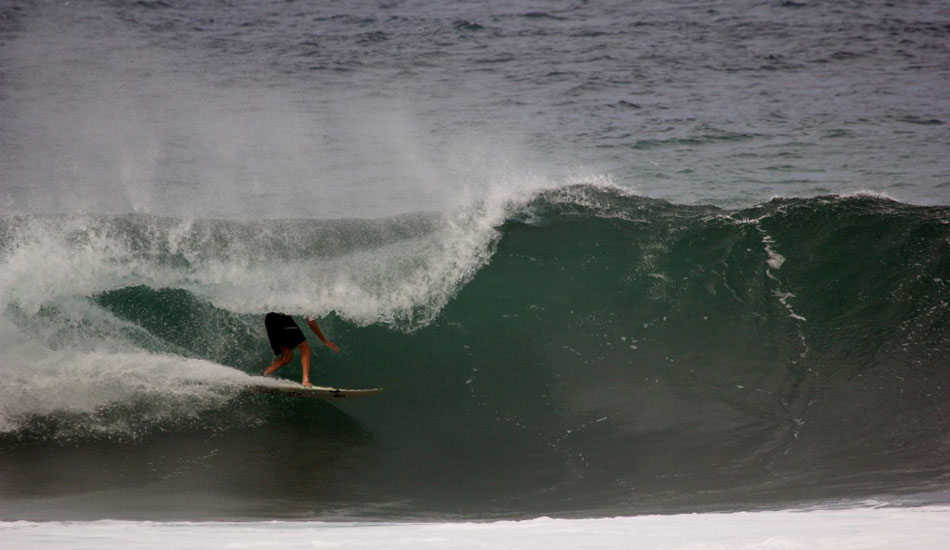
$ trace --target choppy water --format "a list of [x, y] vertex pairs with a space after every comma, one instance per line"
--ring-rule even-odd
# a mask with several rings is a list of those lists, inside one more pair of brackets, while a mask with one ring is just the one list
[[[7, 519], [395, 519], [519, 518], [551, 515], [594, 517], [675, 511], [741, 510], [900, 494], [924, 504], [947, 490], [950, 324], [950, 184], [947, 160], [949, 11], [940, 3], [508, 3], [238, 2], [215, 6], [172, 2], [8, 3], [0, 7], [0, 298], [0, 515]], [[244, 393], [249, 377], [271, 360], [261, 319], [270, 309], [317, 316], [344, 353], [317, 353], [315, 381], [340, 386], [386, 386], [379, 397], [341, 406]], [[299, 377], [299, 361], [282, 375]]]
[[493, 185], [508, 187], [530, 181], [568, 182], [603, 173], [644, 195], [678, 202], [746, 206], [772, 198], [873, 190], [913, 204], [946, 204], [950, 71], [950, 14], [944, 2], [501, 2], [230, 2], [216, 6], [186, 2], [10, 2], [4, 3], [0, 25], [4, 71], [2, 153], [6, 210], [129, 211], [278, 217], [337, 217], [374, 216], [439, 208], [461, 196], [480, 195]]

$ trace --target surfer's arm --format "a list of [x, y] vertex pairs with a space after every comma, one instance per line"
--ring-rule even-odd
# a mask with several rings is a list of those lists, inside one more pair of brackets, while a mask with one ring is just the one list
[[339, 351], [339, 347], [335, 343], [328, 340], [324, 335], [322, 331], [317, 323], [315, 319], [307, 318], [307, 322], [310, 327], [324, 345], [337, 353]]

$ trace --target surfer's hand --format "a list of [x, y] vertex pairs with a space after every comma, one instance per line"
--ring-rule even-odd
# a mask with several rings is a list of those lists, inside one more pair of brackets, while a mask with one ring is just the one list
[[339, 346], [333, 342], [329, 341], [325, 342], [324, 341], [324, 345], [329, 348], [333, 351], [338, 353], [340, 350]]

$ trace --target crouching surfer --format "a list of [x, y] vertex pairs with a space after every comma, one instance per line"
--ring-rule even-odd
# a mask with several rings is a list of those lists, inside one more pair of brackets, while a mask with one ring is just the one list
[[[302, 386], [312, 386], [309, 378], [310, 364], [310, 347], [302, 331], [293, 319], [289, 315], [273, 312], [269, 312], [265, 317], [265, 325], [269, 341], [276, 358], [271, 365], [260, 372], [264, 376], [268, 376], [274, 373], [291, 361], [293, 357], [293, 349], [299, 348], [301, 352], [302, 372]], [[335, 352], [339, 352], [340, 348], [325, 337], [316, 321], [308, 317], [307, 323], [323, 344]]]

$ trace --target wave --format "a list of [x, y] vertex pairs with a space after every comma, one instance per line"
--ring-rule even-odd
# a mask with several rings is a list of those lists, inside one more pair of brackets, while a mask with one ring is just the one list
[[[353, 412], [361, 428], [344, 423], [365, 451], [364, 429], [393, 450], [377, 457], [371, 478], [392, 492], [435, 491], [451, 478], [476, 493], [554, 495], [585, 485], [569, 506], [591, 509], [605, 502], [623, 502], [626, 511], [644, 494], [703, 494], [708, 501], [732, 490], [785, 495], [858, 487], [857, 492], [944, 483], [949, 406], [943, 397], [950, 380], [950, 208], [913, 206], [870, 195], [782, 199], [741, 210], [670, 204], [600, 184], [559, 187], [446, 213], [423, 213], [378, 220], [290, 220], [257, 222], [126, 216], [20, 215], [0, 220], [0, 294], [5, 302], [0, 328], [0, 427], [7, 438], [146, 437], [156, 430], [240, 429], [269, 423], [261, 406], [299, 413], [301, 404], [247, 398], [240, 390], [271, 359], [261, 318], [269, 310], [322, 316], [325, 331], [345, 349], [341, 355], [318, 354], [316, 380], [337, 386], [387, 386], [385, 394]], [[283, 376], [299, 377], [299, 360]], [[436, 472], [418, 469], [423, 458]], [[530, 464], [530, 473], [510, 465]]]

